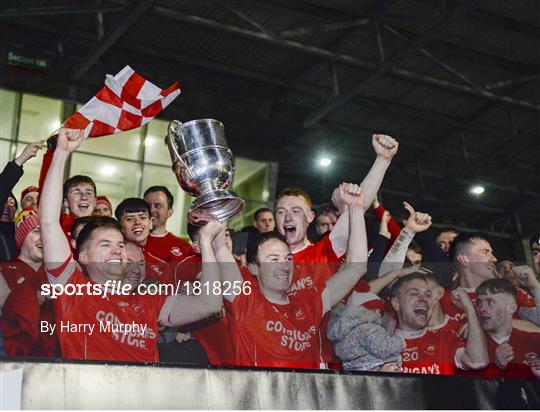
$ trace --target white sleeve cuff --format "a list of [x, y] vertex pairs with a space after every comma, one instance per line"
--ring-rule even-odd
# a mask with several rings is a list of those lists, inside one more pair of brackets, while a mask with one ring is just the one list
[[[65, 285], [71, 277], [79, 264], [72, 258], [70, 262], [66, 266], [62, 272], [57, 278], [50, 272], [55, 270], [53, 269], [48, 269], [45, 265], [45, 270], [49, 283], [53, 285]], [[60, 267], [61, 265], [57, 266]]]

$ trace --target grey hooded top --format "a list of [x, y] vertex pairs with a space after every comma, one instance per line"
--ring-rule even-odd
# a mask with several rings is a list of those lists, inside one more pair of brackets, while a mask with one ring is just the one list
[[403, 339], [396, 334], [392, 335], [381, 325], [381, 317], [375, 312], [362, 307], [338, 305], [332, 311], [331, 319], [328, 326], [328, 338], [333, 344], [336, 355], [342, 360], [344, 370], [352, 370], [369, 371], [376, 370], [385, 363], [396, 363], [401, 367], [401, 351], [406, 347]]

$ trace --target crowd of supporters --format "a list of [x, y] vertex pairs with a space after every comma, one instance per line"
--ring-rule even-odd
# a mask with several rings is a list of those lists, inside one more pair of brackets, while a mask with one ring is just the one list
[[[498, 260], [487, 236], [477, 233], [461, 233], [451, 228], [433, 232], [431, 215], [406, 202], [402, 203], [409, 217], [399, 224], [377, 199], [377, 194], [399, 146], [397, 140], [385, 135], [373, 135], [374, 165], [360, 183], [343, 183], [333, 191], [330, 201], [313, 210], [310, 195], [298, 188], [286, 188], [277, 196], [275, 210], [260, 208], [254, 215], [253, 225], [240, 232], [228, 231], [226, 223], [208, 219], [189, 222], [189, 243], [166, 230], [175, 202], [167, 186], [150, 186], [141, 198], [127, 198], [114, 207], [89, 176], [74, 176], [64, 181], [65, 166], [71, 154], [82, 144], [81, 130], [60, 129], [51, 161], [43, 171], [41, 185], [26, 188], [18, 200], [11, 191], [23, 174], [23, 165], [38, 153], [43, 142], [30, 143], [18, 157], [6, 165], [0, 176], [0, 356], [135, 362], [168, 362], [205, 365], [324, 369], [540, 379], [540, 232], [530, 239], [533, 267]], [[379, 222], [379, 231], [368, 235], [364, 216], [370, 208]]]

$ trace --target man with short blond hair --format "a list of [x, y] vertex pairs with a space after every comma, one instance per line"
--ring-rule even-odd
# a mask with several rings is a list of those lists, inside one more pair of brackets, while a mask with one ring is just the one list
[[[294, 275], [290, 288], [290, 293], [295, 293], [304, 289], [309, 289], [315, 286], [324, 287], [328, 279], [337, 271], [340, 261], [346, 253], [349, 237], [349, 215], [346, 202], [341, 198], [341, 193], [348, 192], [353, 193], [362, 190], [364, 199], [364, 211], [370, 207], [379, 189], [385, 174], [399, 146], [398, 142], [390, 136], [375, 133], [372, 137], [372, 145], [377, 156], [370, 170], [360, 185], [349, 183], [343, 183], [335, 189], [332, 195], [332, 203], [342, 212], [331, 232], [313, 244], [309, 241], [307, 234], [308, 225], [315, 219], [310, 196], [303, 190], [296, 188], [288, 188], [282, 191], [278, 196], [276, 204], [276, 230], [284, 237], [294, 257], [295, 268]], [[323, 327], [320, 339], [323, 343], [323, 362], [332, 362], [332, 346], [326, 337], [326, 328]]]

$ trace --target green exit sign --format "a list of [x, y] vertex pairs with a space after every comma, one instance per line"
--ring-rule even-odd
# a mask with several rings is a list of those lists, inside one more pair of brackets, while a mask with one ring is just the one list
[[20, 53], [11, 51], [7, 55], [7, 64], [11, 66], [23, 68], [38, 71], [44, 72], [48, 70], [50, 64], [49, 60], [45, 59], [26, 56]]

